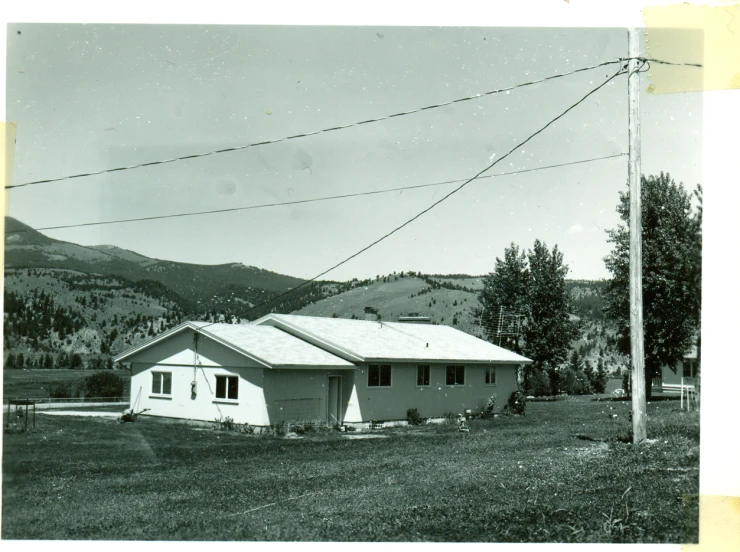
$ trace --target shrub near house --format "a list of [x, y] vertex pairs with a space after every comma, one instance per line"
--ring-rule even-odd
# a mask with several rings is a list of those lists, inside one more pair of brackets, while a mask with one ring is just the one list
[[109, 398], [122, 397], [124, 394], [125, 383], [123, 378], [112, 372], [105, 371], [93, 374], [85, 378], [85, 393], [86, 397], [92, 397]]
[[111, 371], [105, 371], [92, 374], [83, 379], [75, 381], [54, 383], [49, 389], [50, 398], [77, 398], [81, 397], [90, 398], [119, 398], [124, 396], [125, 390], [125, 379]]

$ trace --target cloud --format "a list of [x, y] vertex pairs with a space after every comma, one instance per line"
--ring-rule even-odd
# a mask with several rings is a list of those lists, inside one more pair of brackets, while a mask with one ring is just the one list
[[568, 231], [569, 234], [573, 234], [580, 233], [584, 231], [584, 228], [582, 224], [578, 223], [569, 228]]

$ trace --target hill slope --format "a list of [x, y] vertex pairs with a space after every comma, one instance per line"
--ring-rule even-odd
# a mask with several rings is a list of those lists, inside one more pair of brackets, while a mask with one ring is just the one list
[[256, 318], [270, 311], [290, 312], [309, 302], [344, 289], [341, 284], [312, 283], [263, 307], [252, 308], [300, 284], [300, 279], [237, 263], [217, 265], [201, 265], [154, 259], [112, 245], [84, 246], [51, 238], [10, 217], [6, 217], [4, 295], [5, 299], [4, 328], [5, 354], [24, 354], [24, 364], [29, 357], [36, 363], [46, 361], [45, 354], [60, 358], [65, 355], [109, 356], [162, 331], [186, 318], [192, 319], [237, 321]]
[[481, 338], [484, 332], [473, 312], [480, 307], [476, 294], [470, 291], [440, 287], [438, 281], [432, 277], [422, 276], [392, 275], [379, 279], [365, 282], [349, 290], [313, 303], [295, 311], [296, 314], [345, 318], [364, 318], [364, 308], [368, 306], [377, 308], [381, 320], [395, 321], [398, 317], [414, 313], [431, 318], [432, 323], [449, 325]]
[[[300, 284], [300, 279], [237, 263], [214, 265], [202, 265], [154, 259], [115, 246], [105, 245], [88, 247], [47, 237], [13, 218], [6, 216], [5, 259], [5, 268], [39, 268], [72, 270], [83, 273], [104, 275], [123, 278], [129, 281], [149, 280], [159, 282], [189, 303], [193, 310], [220, 310], [232, 306], [234, 314], [238, 316], [255, 304], [261, 302]], [[286, 298], [286, 303], [277, 305], [278, 309], [295, 308], [301, 304], [301, 297], [310, 291], [308, 289]]]

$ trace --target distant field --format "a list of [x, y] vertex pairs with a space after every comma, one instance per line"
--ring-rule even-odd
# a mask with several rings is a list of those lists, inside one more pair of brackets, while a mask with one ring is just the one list
[[38, 431], [4, 435], [2, 539], [322, 541], [589, 542], [696, 543], [698, 535], [699, 447], [699, 415], [680, 412], [676, 401], [649, 404], [648, 435], [656, 441], [636, 447], [624, 442], [629, 433], [628, 403], [577, 399], [528, 404], [527, 416], [470, 422], [470, 434], [459, 433], [454, 425], [388, 429], [362, 434], [377, 438], [351, 439], [341, 432], [313, 433], [297, 438], [258, 436], [196, 428], [144, 418], [133, 424], [117, 425], [113, 419], [38, 416]]
[[[82, 380], [95, 372], [78, 370], [58, 370], [3, 370], [3, 398], [42, 398], [49, 397], [49, 388], [56, 384]], [[126, 395], [129, 391], [130, 373], [126, 370], [117, 370], [116, 374], [124, 378], [126, 382]]]

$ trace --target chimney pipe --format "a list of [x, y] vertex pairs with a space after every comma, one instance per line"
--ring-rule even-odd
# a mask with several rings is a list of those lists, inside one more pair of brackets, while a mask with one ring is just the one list
[[365, 320], [368, 321], [378, 321], [379, 319], [378, 313], [378, 309], [373, 307], [368, 306], [364, 308], [365, 314]]

